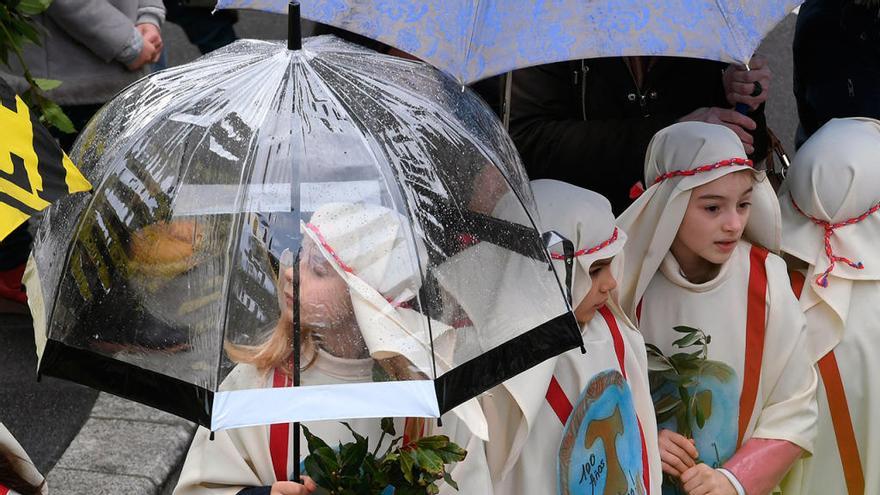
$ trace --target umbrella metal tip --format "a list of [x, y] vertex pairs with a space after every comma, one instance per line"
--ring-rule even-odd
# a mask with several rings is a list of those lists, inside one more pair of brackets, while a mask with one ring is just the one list
[[301, 50], [302, 46], [301, 15], [299, 2], [295, 1], [291, 1], [289, 4], [288, 13], [288, 49], [292, 51]]

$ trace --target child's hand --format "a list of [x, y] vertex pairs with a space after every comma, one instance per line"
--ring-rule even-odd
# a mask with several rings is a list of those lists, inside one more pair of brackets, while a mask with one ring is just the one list
[[658, 439], [663, 472], [679, 478], [689, 469], [696, 465], [695, 461], [698, 456], [698, 452], [694, 445], [693, 441], [671, 430], [664, 429], [659, 432]]
[[689, 495], [737, 495], [737, 491], [725, 475], [705, 464], [701, 463], [684, 472], [680, 478], [685, 492]]
[[272, 485], [270, 495], [307, 495], [312, 493], [318, 487], [311, 478], [307, 476], [302, 477], [303, 484], [287, 481], [282, 481], [276, 482]]

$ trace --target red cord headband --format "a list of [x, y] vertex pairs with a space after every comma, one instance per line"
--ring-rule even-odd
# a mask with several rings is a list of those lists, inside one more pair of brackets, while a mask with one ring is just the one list
[[322, 246], [331, 256], [344, 271], [354, 274], [354, 270], [343, 261], [329, 244], [323, 236], [317, 226], [307, 222], [306, 227], [310, 229], [317, 237]]
[[[595, 246], [590, 248], [581, 249], [573, 254], [573, 257], [578, 257], [584, 255], [592, 254], [608, 246], [614, 242], [618, 239], [618, 229], [619, 228], [615, 227], [612, 235], [610, 238]], [[561, 254], [551, 253], [551, 258], [557, 260], [564, 260], [565, 256]]]
[[[321, 245], [328, 254], [335, 260], [343, 271], [356, 275], [355, 271], [341, 259], [334, 249], [330, 245], [323, 236], [319, 229], [316, 225], [310, 223], [306, 223], [306, 227], [316, 235]], [[385, 299], [396, 308], [400, 307], [407, 308], [411, 308], [411, 301], [406, 301], [394, 302], [393, 298], [386, 297]]]
[[844, 257], [834, 255], [831, 245], [831, 237], [834, 233], [835, 229], [858, 223], [865, 219], [872, 214], [880, 210], [880, 203], [875, 205], [867, 211], [860, 215], [834, 224], [811, 216], [803, 211], [797, 204], [792, 195], [791, 202], [797, 212], [824, 229], [824, 237], [825, 253], [830, 262], [830, 266], [816, 279], [817, 284], [824, 288], [828, 286], [828, 277], [838, 261], [845, 263], [851, 267], [857, 269], [864, 269], [862, 261], [854, 262]]
[[732, 166], [744, 166], [753, 167], [753, 163], [752, 160], [741, 158], [730, 158], [732, 159], [723, 160], [716, 163], [700, 166], [692, 169], [684, 170], [678, 170], [665, 173], [656, 178], [653, 184], [656, 184], [670, 178], [681, 176], [693, 176], [699, 173], [712, 171], [720, 168]]
[[[680, 170], [668, 172], [659, 176], [654, 180], [653, 185], [674, 177], [685, 176], [693, 176], [699, 173], [712, 171], [720, 168], [732, 166], [745, 166], [754, 167], [752, 160], [741, 158], [730, 158], [732, 159], [723, 160], [716, 163], [700, 166], [692, 169], [684, 170]], [[641, 182], [637, 182], [631, 188], [629, 192], [630, 199], [635, 200], [644, 193], [645, 189]]]

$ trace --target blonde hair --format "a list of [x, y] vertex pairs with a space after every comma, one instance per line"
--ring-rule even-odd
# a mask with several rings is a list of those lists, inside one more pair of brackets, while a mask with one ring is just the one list
[[[224, 349], [229, 359], [237, 364], [249, 364], [255, 367], [263, 374], [278, 368], [285, 376], [292, 376], [292, 355], [293, 351], [292, 332], [292, 325], [283, 325], [280, 316], [278, 321], [275, 325], [270, 335], [263, 343], [256, 345], [235, 344], [227, 340], [224, 343]], [[311, 330], [307, 329], [301, 329], [300, 337], [301, 343], [301, 358], [300, 371], [305, 371], [313, 365], [317, 357], [317, 346]], [[269, 250], [264, 248], [262, 254], [264, 265], [270, 268], [271, 272], [274, 276], [276, 291], [278, 286], [280, 274], [271, 260]]]
[[[284, 375], [292, 376], [291, 357], [293, 350], [290, 327], [279, 322], [274, 328], [268, 339], [260, 345], [246, 345], [234, 344], [228, 341], [224, 342], [224, 349], [229, 359], [236, 363], [252, 365], [264, 373], [278, 368]], [[313, 365], [317, 356], [317, 349], [311, 330], [303, 329], [301, 333], [301, 359], [300, 371], [304, 371]]]

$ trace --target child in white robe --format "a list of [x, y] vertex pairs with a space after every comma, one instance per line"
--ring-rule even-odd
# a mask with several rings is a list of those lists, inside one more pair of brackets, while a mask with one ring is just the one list
[[0, 495], [47, 495], [48, 489], [44, 478], [38, 471], [24, 450], [4, 425], [0, 422]]
[[548, 493], [631, 493], [640, 494], [659, 493], [660, 469], [655, 430], [656, 423], [647, 380], [647, 359], [642, 337], [620, 310], [610, 295], [616, 284], [614, 271], [621, 265], [620, 252], [626, 240], [625, 232], [616, 226], [610, 204], [603, 196], [553, 179], [532, 181], [542, 230], [555, 232], [573, 242], [573, 254], [567, 259], [561, 246], [552, 247], [551, 252], [558, 277], [566, 284], [566, 263], [570, 263], [570, 294], [576, 318], [581, 326], [586, 354], [579, 349], [569, 351], [507, 381], [482, 399], [489, 423], [490, 441], [485, 448], [495, 481], [495, 494], [502, 495]]
[[785, 493], [871, 495], [880, 494], [880, 391], [876, 384], [878, 373], [874, 373], [880, 348], [880, 257], [876, 248], [880, 238], [880, 122], [872, 119], [832, 119], [807, 141], [795, 157], [780, 198], [783, 224], [783, 250], [800, 270], [791, 276], [806, 315], [809, 352], [817, 360], [821, 379], [818, 393], [819, 425], [814, 455], [804, 461], [804, 476], [801, 484], [787, 483]]
[[[404, 304], [417, 294], [421, 279], [418, 262], [409, 247], [412, 238], [399, 214], [385, 207], [356, 203], [323, 204], [301, 228], [305, 235], [299, 265], [299, 317], [303, 331], [301, 384], [312, 385], [369, 382], [377, 370], [395, 379], [426, 378], [431, 355], [419, 336], [426, 317]], [[294, 464], [290, 424], [275, 424], [218, 431], [213, 434], [199, 427], [187, 457], [174, 495], [297, 495], [314, 492], [314, 483], [306, 477], [304, 486], [288, 480]], [[238, 364], [220, 386], [222, 390], [291, 386], [290, 367], [290, 332], [293, 316], [292, 269], [282, 258], [278, 289], [281, 316], [269, 340], [254, 348], [227, 344], [227, 354]], [[331, 445], [352, 440], [349, 430], [336, 420], [305, 423], [311, 432]], [[348, 422], [355, 431], [369, 438], [371, 452], [381, 435], [379, 419], [355, 419]], [[415, 430], [398, 418], [394, 423], [397, 432]], [[301, 435], [302, 457], [307, 456], [306, 439]], [[479, 408], [475, 400], [456, 409]], [[443, 325], [434, 322], [434, 331], [442, 333]]]
[[[816, 420], [815, 392], [817, 380], [810, 355], [806, 352], [803, 315], [791, 291], [783, 259], [767, 251], [780, 248], [780, 215], [778, 201], [764, 174], [754, 170], [735, 134], [723, 126], [701, 123], [678, 123], [658, 132], [649, 145], [645, 166], [646, 192], [617, 220], [631, 237], [623, 251], [629, 263], [619, 286], [620, 302], [627, 315], [636, 320], [647, 343], [657, 346], [667, 357], [679, 351], [672, 344], [683, 336], [672, 329], [680, 325], [700, 329], [710, 337], [707, 358], [725, 373], [698, 373], [685, 389], [703, 405], [699, 414], [694, 404], [686, 404], [688, 425], [680, 425], [675, 417], [660, 424], [659, 441], [663, 471], [675, 481], [664, 485], [664, 493], [764, 495], [771, 492], [797, 459], [813, 450]], [[680, 397], [680, 390], [672, 383], [654, 387], [654, 401]], [[691, 429], [693, 440], [676, 432]]]

